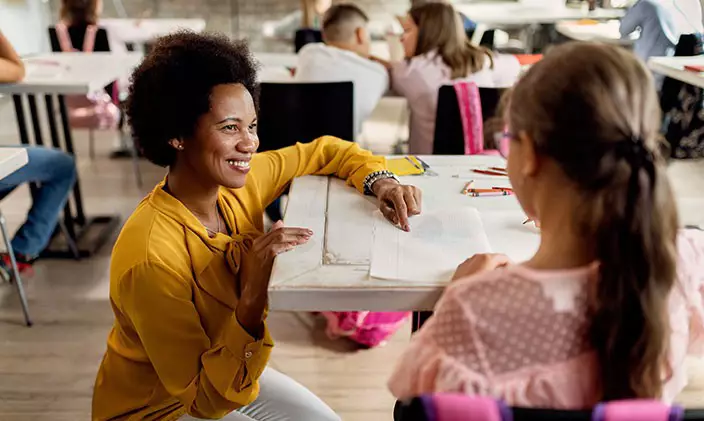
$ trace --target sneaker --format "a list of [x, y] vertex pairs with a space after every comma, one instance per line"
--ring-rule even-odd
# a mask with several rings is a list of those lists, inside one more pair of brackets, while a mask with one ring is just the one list
[[[10, 256], [6, 253], [2, 253], [0, 256], [0, 277], [3, 281], [10, 282], [12, 281], [12, 268]], [[31, 262], [27, 259], [20, 255], [16, 255], [16, 261], [18, 270], [21, 276], [32, 276], [34, 272]]]

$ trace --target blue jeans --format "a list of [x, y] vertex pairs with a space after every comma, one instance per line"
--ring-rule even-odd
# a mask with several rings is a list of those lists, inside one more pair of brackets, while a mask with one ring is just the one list
[[16, 253], [30, 259], [37, 257], [44, 249], [50, 240], [57, 223], [59, 215], [65, 204], [76, 178], [76, 169], [73, 157], [59, 150], [41, 147], [26, 147], [28, 155], [28, 164], [0, 181], [0, 198], [4, 197], [21, 184], [32, 182], [39, 182], [39, 188], [35, 195], [25, 223], [19, 228], [12, 241], [12, 247]]

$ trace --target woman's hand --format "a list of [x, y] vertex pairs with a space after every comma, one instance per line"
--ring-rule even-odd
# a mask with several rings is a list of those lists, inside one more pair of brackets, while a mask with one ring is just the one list
[[452, 279], [453, 281], [480, 273], [491, 271], [497, 268], [505, 266], [509, 264], [510, 260], [506, 255], [500, 254], [476, 254], [459, 265]]
[[422, 194], [421, 190], [414, 186], [402, 185], [395, 180], [391, 179], [384, 179], [378, 181], [373, 184], [372, 189], [379, 201], [380, 210], [385, 217], [395, 225], [399, 225], [404, 231], [410, 232], [409, 217], [420, 214], [422, 207]]
[[262, 326], [262, 317], [267, 304], [268, 288], [273, 262], [276, 256], [292, 249], [299, 245], [305, 244], [312, 236], [314, 232], [304, 228], [292, 228], [284, 227], [283, 223], [279, 221], [273, 225], [272, 229], [266, 234], [254, 240], [251, 248], [248, 252], [243, 254], [239, 273], [240, 291], [239, 303], [236, 310], [237, 318], [242, 327], [254, 337], [260, 337]]

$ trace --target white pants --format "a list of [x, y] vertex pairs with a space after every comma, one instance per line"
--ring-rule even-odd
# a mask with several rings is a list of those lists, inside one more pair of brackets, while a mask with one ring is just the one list
[[[260, 390], [258, 398], [252, 403], [229, 414], [221, 419], [230, 421], [341, 421], [340, 417], [328, 406], [324, 402], [305, 387], [289, 377], [273, 369], [267, 367], [263, 372], [259, 380]], [[185, 414], [179, 421], [188, 421], [199, 420]]]

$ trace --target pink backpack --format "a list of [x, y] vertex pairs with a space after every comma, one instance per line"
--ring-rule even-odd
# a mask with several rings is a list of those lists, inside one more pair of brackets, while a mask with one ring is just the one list
[[[66, 95], [65, 100], [69, 115], [70, 125], [75, 128], [96, 129], [102, 130], [107, 129], [115, 129], [119, 123], [120, 111], [116, 104], [117, 92], [117, 86], [113, 83], [113, 98], [102, 90], [83, 95]], [[58, 22], [55, 27], [57, 36], [62, 52], [81, 52], [73, 47], [66, 23]], [[89, 25], [86, 30], [82, 51], [86, 53], [93, 52], [96, 35], [98, 28], [94, 25]]]
[[494, 149], [484, 149], [483, 115], [479, 91], [478, 87], [475, 83], [466, 81], [458, 81], [453, 84], [457, 99], [461, 117], [464, 135], [464, 155], [499, 155], [499, 151]]
[[367, 347], [375, 347], [384, 345], [387, 339], [401, 327], [410, 315], [410, 312], [373, 312], [364, 311], [360, 312], [322, 312], [321, 314], [327, 318], [327, 327], [326, 332], [327, 336], [333, 339], [345, 337]]

